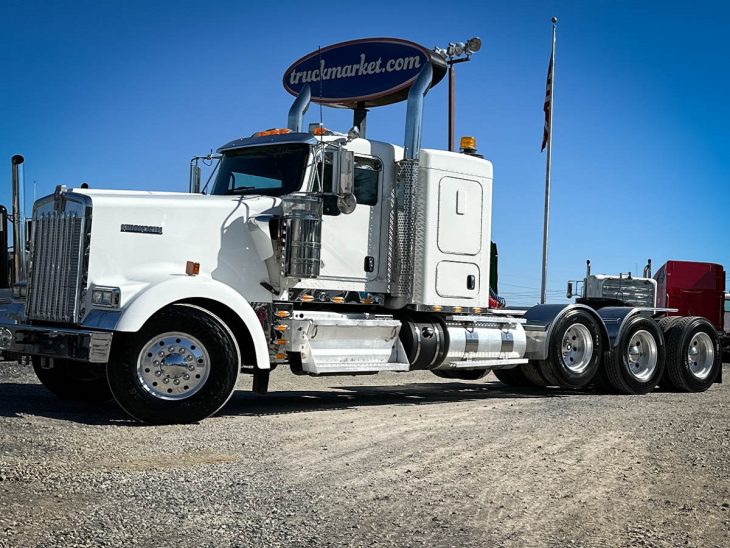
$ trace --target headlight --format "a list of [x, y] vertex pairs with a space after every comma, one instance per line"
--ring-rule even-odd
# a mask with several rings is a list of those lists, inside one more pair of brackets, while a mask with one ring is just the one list
[[97, 286], [92, 291], [92, 305], [96, 307], [109, 308], [118, 308], [120, 301], [120, 289], [116, 287], [105, 287]]

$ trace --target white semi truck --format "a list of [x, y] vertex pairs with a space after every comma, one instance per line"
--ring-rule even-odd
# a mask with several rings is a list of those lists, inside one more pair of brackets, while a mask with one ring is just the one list
[[[14, 282], [0, 302], [0, 351], [29, 357], [40, 381], [61, 398], [87, 400], [115, 399], [130, 416], [147, 423], [187, 423], [201, 420], [219, 411], [231, 397], [239, 374], [253, 375], [253, 390], [265, 394], [271, 369], [284, 366], [301, 375], [351, 375], [426, 370], [450, 379], [477, 380], [492, 371], [505, 383], [517, 386], [584, 387], [598, 383], [622, 393], [641, 394], [652, 391], [663, 378], [680, 390], [703, 391], [720, 380], [720, 356], [716, 330], [703, 318], [659, 319], [669, 311], [653, 306], [608, 306], [597, 310], [585, 304], [538, 305], [526, 310], [490, 309], [490, 245], [493, 177], [491, 163], [477, 154], [473, 143], [459, 153], [420, 148], [422, 103], [433, 80], [432, 65], [425, 63], [409, 86], [404, 146], [363, 138], [354, 127], [347, 135], [323, 130], [301, 131], [311, 92], [306, 86], [291, 106], [287, 129], [263, 131], [219, 147], [216, 170], [205, 193], [201, 192], [199, 171], [193, 164], [190, 193], [123, 191], [60, 187], [34, 204], [27, 254], [14, 253]], [[23, 247], [18, 203], [13, 213], [15, 250]], [[23, 159], [13, 157], [15, 203]]]

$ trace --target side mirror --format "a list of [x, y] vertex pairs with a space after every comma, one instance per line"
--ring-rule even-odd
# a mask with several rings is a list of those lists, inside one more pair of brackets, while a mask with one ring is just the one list
[[354, 211], [357, 202], [354, 193], [354, 152], [342, 148], [337, 150], [333, 157], [333, 177], [332, 190], [338, 197], [337, 204], [341, 213], [348, 214]]
[[566, 298], [568, 298], [569, 299], [573, 297], [573, 285], [572, 281], [568, 281], [567, 285]]

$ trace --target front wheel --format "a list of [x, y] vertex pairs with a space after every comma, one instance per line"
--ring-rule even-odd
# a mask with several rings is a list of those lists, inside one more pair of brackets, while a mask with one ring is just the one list
[[221, 409], [232, 395], [240, 368], [240, 355], [235, 339], [220, 319], [201, 308], [191, 305], [174, 305], [151, 318], [139, 332], [116, 338], [107, 370], [107, 377], [112, 394], [123, 410], [139, 421], [155, 424], [189, 423], [200, 421]]
[[102, 402], [110, 400], [112, 396], [104, 372], [104, 366], [62, 359], [56, 359], [39, 356], [32, 356], [32, 364], [36, 375], [41, 383], [51, 392], [62, 399], [74, 401], [93, 402]]

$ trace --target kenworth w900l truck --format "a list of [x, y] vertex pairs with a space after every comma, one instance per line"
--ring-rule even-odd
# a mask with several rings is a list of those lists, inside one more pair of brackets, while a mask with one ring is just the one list
[[[527, 310], [497, 309], [489, 290], [493, 166], [467, 142], [462, 153], [420, 148], [422, 99], [445, 65], [436, 53], [416, 49], [409, 62], [386, 61], [388, 41], [379, 38], [375, 47], [361, 40], [331, 50], [342, 57], [355, 48], [352, 65], [332, 56], [319, 50], [309, 80], [328, 78], [330, 86], [301, 84], [284, 129], [264, 131], [219, 147], [216, 170], [206, 194], [200, 191], [198, 167], [192, 165], [191, 193], [120, 191], [60, 187], [35, 203], [26, 254], [17, 197], [22, 158], [14, 157], [14, 281], [0, 304], [0, 350], [29, 357], [41, 382], [60, 397], [87, 400], [114, 399], [132, 418], [151, 423], [195, 422], [216, 413], [230, 399], [239, 374], [253, 375], [253, 390], [265, 394], [271, 369], [285, 366], [297, 374], [319, 376], [428, 370], [444, 378], [476, 380], [493, 370], [507, 384], [578, 387], [600, 382], [622, 393], [650, 393], [663, 378], [681, 390], [702, 391], [718, 380], [720, 360], [716, 330], [703, 318], [659, 319], [669, 310], [650, 306], [608, 306], [597, 310], [585, 304], [538, 305]], [[364, 138], [363, 109], [385, 103], [408, 97], [404, 146]], [[355, 107], [361, 122], [359, 132], [302, 131], [304, 113], [314, 93], [321, 103], [334, 98]], [[342, 79], [388, 77], [386, 96], [369, 90], [358, 96], [334, 89], [339, 74]], [[412, 70], [402, 84], [391, 80], [396, 70], [378, 75], [376, 57], [381, 65]]]

